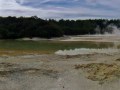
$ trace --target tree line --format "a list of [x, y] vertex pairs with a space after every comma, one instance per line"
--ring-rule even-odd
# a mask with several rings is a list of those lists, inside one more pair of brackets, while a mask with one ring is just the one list
[[108, 28], [109, 25], [114, 25], [118, 27], [119, 29], [120, 25], [120, 20], [118, 19], [111, 20], [103, 19], [98, 19], [90, 20], [92, 19], [86, 20], [63, 20], [65, 19], [57, 20], [52, 19], [46, 20], [42, 19], [37, 17], [38, 16], [26, 17], [14, 17], [8, 16], [10, 17], [0, 17], [0, 39], [15, 39], [27, 37], [30, 38], [37, 37], [42, 38], [46, 38], [61, 37], [65, 35], [77, 35], [94, 34], [98, 33], [100, 34], [104, 34], [106, 32], [112, 33], [112, 27], [110, 27]]

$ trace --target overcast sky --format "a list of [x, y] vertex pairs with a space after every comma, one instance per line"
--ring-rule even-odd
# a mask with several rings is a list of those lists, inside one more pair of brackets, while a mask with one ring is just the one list
[[0, 0], [0, 16], [33, 16], [35, 15], [41, 18], [48, 19], [48, 18], [59, 19], [84, 19], [101, 18], [109, 18], [107, 19], [115, 18], [119, 18], [120, 16], [120, 0]]

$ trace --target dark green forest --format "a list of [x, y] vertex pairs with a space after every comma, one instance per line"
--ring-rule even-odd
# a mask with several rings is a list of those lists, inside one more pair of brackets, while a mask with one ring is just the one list
[[15, 39], [27, 37], [31, 38], [35, 37], [46, 38], [61, 37], [65, 35], [77, 35], [94, 34], [104, 34], [106, 32], [112, 33], [112, 27], [107, 27], [111, 25], [119, 28], [120, 26], [120, 20], [118, 19], [112, 20], [102, 19], [98, 19], [90, 20], [92, 19], [86, 20], [66, 20], [60, 19], [62, 20], [56, 20], [52, 19], [46, 20], [36, 17], [38, 16], [26, 17], [14, 17], [8, 16], [10, 17], [0, 17], [0, 39]]

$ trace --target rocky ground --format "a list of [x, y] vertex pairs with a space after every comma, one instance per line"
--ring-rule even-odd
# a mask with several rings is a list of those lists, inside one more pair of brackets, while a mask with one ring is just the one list
[[120, 77], [120, 53], [110, 55], [106, 54], [90, 54], [82, 55], [70, 56], [66, 56], [52, 55], [54, 54], [48, 55], [28, 55], [8, 56], [0, 56], [0, 90], [119, 90], [120, 86], [119, 87]]

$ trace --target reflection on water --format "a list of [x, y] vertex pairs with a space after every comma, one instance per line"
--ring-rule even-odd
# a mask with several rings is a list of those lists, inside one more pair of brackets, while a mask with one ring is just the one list
[[77, 49], [78, 48], [75, 49], [71, 50], [73, 49], [69, 50], [59, 50], [56, 52], [55, 53], [55, 54], [60, 55], [73, 55], [71, 56], [75, 55], [79, 55], [92, 54], [108, 54], [112, 55], [116, 53], [119, 53], [120, 50], [119, 49], [109, 48], [100, 49], [96, 49], [92, 48], [94, 49], [86, 48], [79, 48]]
[[[97, 53], [102, 54], [110, 54], [111, 55], [112, 54], [119, 53], [120, 51], [119, 47], [120, 49], [120, 42], [116, 41], [112, 42], [99, 42], [87, 41], [79, 41], [80, 42], [81, 42], [81, 46], [82, 47], [78, 48], [77, 47], [73, 49], [69, 49], [59, 50], [55, 52], [55, 54], [60, 55], [78, 55], [83, 54], [81, 55], [86, 54], [93, 54]], [[72, 43], [79, 42], [77, 41], [75, 41]]]
[[113, 48], [120, 48], [120, 42], [113, 42]]
[[114, 49], [120, 48], [120, 42], [115, 42], [117, 41], [113, 42], [108, 42], [110, 43], [106, 42], [103, 43], [99, 42], [95, 42], [96, 46], [102, 48], [116, 48]]
[[92, 47], [88, 48], [84, 47], [86, 48], [78, 48], [66, 50], [67, 49], [61, 50], [59, 50], [55, 52], [55, 54], [60, 55], [77, 55], [92, 54], [98, 54], [96, 53], [103, 54], [111, 54], [109, 55], [115, 54], [120, 52], [120, 49], [118, 48], [120, 44], [119, 42], [113, 42], [109, 43], [108, 42], [106, 43], [105, 43], [101, 42], [103, 43], [99, 42], [90, 42], [93, 43], [97, 46], [96, 47]]
[[9, 40], [3, 40], [5, 41], [0, 41], [0, 50], [27, 50], [42, 51], [40, 50], [45, 51], [51, 51], [53, 52], [59, 50], [63, 50], [67, 49], [67, 50], [71, 49], [80, 48], [120, 48], [120, 42], [99, 42], [83, 41], [73, 41], [75, 42], [71, 41], [64, 42], [62, 41], [25, 41]]

